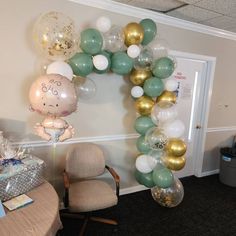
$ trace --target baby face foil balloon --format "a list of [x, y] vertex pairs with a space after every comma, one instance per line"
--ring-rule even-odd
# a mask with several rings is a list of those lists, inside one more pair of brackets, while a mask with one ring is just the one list
[[75, 89], [74, 84], [64, 76], [57, 74], [47, 74], [49, 75], [44, 75], [38, 78], [31, 86], [29, 94], [29, 97], [31, 108], [41, 114], [47, 116], [60, 117], [64, 117], [70, 114], [76, 110], [77, 106], [77, 97]]

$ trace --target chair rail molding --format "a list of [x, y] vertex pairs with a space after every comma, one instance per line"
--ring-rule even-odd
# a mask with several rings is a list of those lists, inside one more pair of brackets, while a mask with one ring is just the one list
[[69, 139], [63, 142], [48, 142], [44, 140], [34, 141], [14, 142], [13, 145], [16, 146], [33, 147], [40, 147], [51, 146], [55, 145], [56, 146], [61, 145], [65, 145], [77, 143], [88, 142], [98, 142], [115, 141], [133, 139], [135, 139], [139, 137], [139, 134], [137, 133], [132, 133], [128, 134], [124, 134], [106, 135], [102, 136], [82, 137], [78, 137]]
[[176, 18], [153, 11], [132, 6], [110, 0], [85, 0], [87, 1], [81, 0], [66, 0], [68, 1], [84, 5], [101, 9], [120, 14], [125, 15], [141, 18], [150, 18], [159, 23], [175, 27], [193, 31], [201, 33], [219, 37], [232, 40], [236, 40], [236, 33], [204, 25]]
[[236, 126], [228, 126], [226, 127], [217, 127], [207, 128], [207, 132], [206, 130], [207, 133], [218, 132], [225, 132], [232, 131], [236, 131]]

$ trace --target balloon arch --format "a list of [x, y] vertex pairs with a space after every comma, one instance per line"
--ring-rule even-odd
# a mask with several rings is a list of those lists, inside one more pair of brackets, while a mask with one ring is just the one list
[[34, 25], [33, 34], [33, 40], [38, 51], [49, 62], [41, 66], [44, 68], [41, 76], [32, 83], [29, 93], [31, 109], [46, 117], [42, 123], [37, 123], [35, 127], [35, 133], [45, 140], [57, 142], [71, 138], [74, 134], [74, 128], [61, 118], [70, 114], [76, 110], [78, 98], [84, 99], [89, 98], [94, 94], [95, 84], [86, 76], [93, 72], [100, 74], [111, 72], [121, 75], [129, 75], [130, 80], [134, 85], [131, 90], [131, 95], [135, 100], [135, 109], [139, 115], [134, 122], [135, 129], [140, 135], [136, 144], [137, 148], [140, 153], [136, 159], [135, 168], [135, 178], [141, 184], [151, 189], [152, 197], [161, 205], [167, 207], [175, 207], [182, 201], [184, 194], [183, 186], [178, 178], [174, 176], [173, 171], [181, 170], [185, 165], [186, 144], [183, 139], [185, 128], [184, 124], [178, 117], [178, 112], [176, 106], [176, 91], [179, 83], [171, 77], [176, 67], [176, 61], [168, 55], [168, 47], [165, 41], [156, 36], [157, 32], [156, 23], [151, 19], [142, 19], [139, 23], [131, 22], [124, 27], [112, 24], [110, 19], [104, 16], [97, 19], [94, 27], [85, 29], [78, 34], [73, 20], [59, 12], [49, 12], [40, 16]]

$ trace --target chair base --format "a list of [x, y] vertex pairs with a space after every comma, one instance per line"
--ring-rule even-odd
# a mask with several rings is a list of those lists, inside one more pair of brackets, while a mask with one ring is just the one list
[[61, 210], [60, 213], [61, 216], [72, 218], [80, 219], [84, 219], [84, 222], [79, 234], [79, 236], [83, 236], [87, 225], [89, 220], [102, 223], [113, 225], [118, 225], [118, 222], [114, 220], [110, 219], [109, 219], [98, 217], [86, 215], [84, 215], [72, 212]]

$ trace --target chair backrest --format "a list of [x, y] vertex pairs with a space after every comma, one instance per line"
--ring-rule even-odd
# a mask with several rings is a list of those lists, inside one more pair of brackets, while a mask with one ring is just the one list
[[68, 150], [66, 158], [66, 171], [71, 179], [84, 178], [88, 178], [97, 176], [103, 174], [105, 169], [105, 161], [104, 154], [102, 150], [98, 145], [91, 143], [79, 143], [74, 146]]

